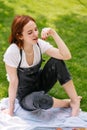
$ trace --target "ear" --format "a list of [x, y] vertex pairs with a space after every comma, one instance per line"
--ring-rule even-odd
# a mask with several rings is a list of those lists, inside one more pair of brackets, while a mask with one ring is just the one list
[[23, 40], [23, 36], [24, 35], [20, 34], [17, 33], [16, 35], [18, 39]]
[[23, 36], [18, 38], [21, 40], [23, 40]]

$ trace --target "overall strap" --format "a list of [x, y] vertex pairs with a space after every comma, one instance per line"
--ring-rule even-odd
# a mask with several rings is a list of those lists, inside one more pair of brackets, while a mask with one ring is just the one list
[[20, 49], [20, 57], [21, 57], [18, 67], [19, 68], [21, 64], [22, 60], [22, 49]]
[[[22, 60], [22, 49], [20, 49], [20, 57], [21, 57], [18, 67], [19, 68], [21, 64]], [[39, 48], [41, 57], [41, 61], [45, 61], [42, 59], [42, 57], [41, 49], [38, 43], [37, 44]]]
[[41, 49], [38, 43], [37, 44], [38, 45], [40, 52], [41, 58], [42, 60], [42, 56]]
[[41, 57], [41, 61], [45, 62], [43, 61], [45, 61], [42, 57], [41, 49], [38, 43], [37, 44], [40, 50]]

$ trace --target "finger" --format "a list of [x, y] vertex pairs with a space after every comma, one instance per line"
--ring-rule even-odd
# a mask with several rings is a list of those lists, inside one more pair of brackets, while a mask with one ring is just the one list
[[44, 32], [41, 33], [41, 38], [45, 40], [47, 38], [47, 34]]
[[47, 29], [43, 29], [41, 33], [41, 38], [45, 40], [46, 38], [47, 40], [48, 34], [48, 30]]

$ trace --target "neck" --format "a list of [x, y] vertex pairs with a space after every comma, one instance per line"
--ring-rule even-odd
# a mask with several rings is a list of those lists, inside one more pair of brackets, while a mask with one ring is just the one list
[[23, 48], [25, 52], [32, 52], [33, 48], [33, 45], [27, 45], [29, 46], [24, 46]]

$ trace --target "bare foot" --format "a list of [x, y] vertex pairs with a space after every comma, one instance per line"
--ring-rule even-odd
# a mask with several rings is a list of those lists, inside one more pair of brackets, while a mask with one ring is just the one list
[[61, 100], [64, 102], [64, 107], [70, 107], [70, 105], [71, 99], [65, 99]]
[[71, 101], [70, 104], [70, 105], [72, 109], [72, 114], [70, 115], [74, 116], [77, 116], [79, 114], [80, 108], [80, 102], [82, 98], [83, 97], [79, 96], [78, 97], [75, 101]]

